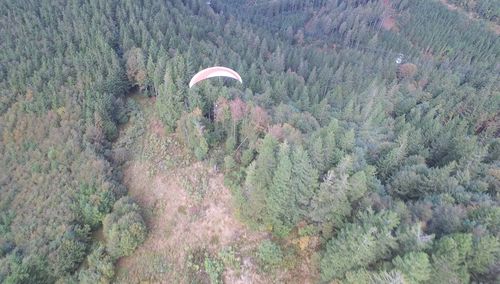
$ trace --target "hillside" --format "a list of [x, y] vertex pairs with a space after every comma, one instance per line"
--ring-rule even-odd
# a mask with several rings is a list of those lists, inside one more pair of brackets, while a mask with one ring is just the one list
[[[308, 283], [461, 283], [498, 281], [500, 250], [500, 39], [484, 22], [498, 22], [494, 1], [448, 1], [461, 9], [451, 9], [437, 0], [373, 0], [255, 1], [243, 0], [106, 1], [102, 0], [0, 1], [0, 241], [0, 283], [106, 283], [110, 282], [253, 283], [285, 282]], [[240, 74], [244, 83], [213, 78], [188, 89], [189, 78], [201, 69], [214, 65], [230, 66]]]

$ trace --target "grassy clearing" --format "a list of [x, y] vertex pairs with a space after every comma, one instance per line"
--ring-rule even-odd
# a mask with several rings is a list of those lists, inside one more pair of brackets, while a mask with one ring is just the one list
[[120, 136], [114, 144], [114, 150], [125, 152], [126, 159], [123, 163], [124, 180], [130, 195], [141, 205], [149, 231], [148, 237], [132, 256], [121, 258], [118, 262], [115, 280], [119, 283], [270, 283], [277, 279], [290, 283], [307, 283], [302, 276], [292, 280], [287, 272], [293, 266], [286, 263], [288, 253], [284, 253], [284, 261], [274, 265], [272, 274], [263, 270], [256, 252], [262, 241], [268, 238], [268, 234], [250, 230], [237, 219], [233, 204], [232, 193], [224, 186], [224, 177], [216, 171], [210, 161], [198, 162], [184, 150], [173, 134], [166, 134], [154, 113], [153, 102], [140, 96], [137, 103], [134, 96], [130, 101], [130, 120], [121, 130]]

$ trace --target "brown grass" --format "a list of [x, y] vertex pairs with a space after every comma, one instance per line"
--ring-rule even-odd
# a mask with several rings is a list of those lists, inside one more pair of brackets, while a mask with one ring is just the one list
[[[196, 248], [204, 248], [215, 254], [223, 248], [235, 244], [243, 244], [253, 246], [267, 235], [250, 231], [234, 217], [230, 191], [223, 186], [223, 177], [219, 174], [209, 172], [204, 164], [199, 162], [187, 167], [174, 169], [165, 173], [160, 173], [153, 177], [148, 177], [148, 164], [139, 162], [131, 162], [124, 171], [125, 183], [129, 190], [129, 194], [145, 209], [145, 214], [149, 231], [149, 236], [143, 245], [131, 256], [120, 259], [118, 263], [118, 281], [137, 283], [146, 280], [162, 283], [184, 282], [188, 280], [181, 272], [186, 269], [185, 262], [188, 252]], [[240, 273], [226, 272], [226, 283], [253, 283], [261, 283], [265, 282], [259, 276], [251, 259], [245, 259]], [[208, 180], [208, 189], [202, 200], [190, 196], [188, 191], [182, 186], [187, 175], [199, 175]], [[141, 263], [148, 260], [151, 255], [160, 255], [171, 269], [161, 275], [148, 275]]]

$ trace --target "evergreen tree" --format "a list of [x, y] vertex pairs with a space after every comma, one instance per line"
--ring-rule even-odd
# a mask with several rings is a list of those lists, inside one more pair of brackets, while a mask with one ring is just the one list
[[292, 164], [289, 156], [290, 152], [288, 144], [286, 142], [281, 144], [279, 150], [277, 158], [277, 167], [274, 173], [273, 182], [267, 194], [267, 205], [270, 217], [270, 222], [273, 227], [273, 231], [280, 237], [285, 237], [293, 226], [297, 219], [295, 205], [293, 201], [293, 194], [291, 186]]
[[177, 126], [176, 131], [178, 136], [181, 140], [194, 155], [198, 160], [203, 160], [206, 155], [208, 151], [208, 144], [205, 138], [204, 131], [204, 127], [201, 121], [202, 117], [200, 109], [196, 109], [189, 113], [183, 113], [177, 122]]
[[342, 228], [336, 237], [330, 240], [327, 244], [325, 253], [321, 261], [321, 276], [324, 281], [329, 281], [335, 279], [343, 279], [349, 270], [365, 268], [387, 255], [389, 251], [395, 247], [395, 240], [391, 232], [395, 229], [399, 222], [397, 215], [392, 212], [383, 212], [375, 214], [370, 211], [359, 216], [359, 223], [351, 223]]
[[156, 102], [159, 115], [162, 120], [169, 129], [173, 130], [176, 125], [176, 123], [185, 107], [186, 99], [185, 101], [186, 91], [186, 85], [187, 85], [185, 77], [186, 67], [184, 59], [180, 56], [173, 58], [168, 64], [166, 72], [165, 73], [163, 81], [163, 87], [160, 87], [160, 91], [157, 102]]
[[291, 186], [292, 193], [295, 199], [294, 203], [297, 209], [299, 218], [304, 218], [307, 213], [310, 202], [318, 186], [317, 179], [318, 181], [318, 173], [312, 166], [307, 153], [300, 145], [293, 148], [291, 158], [292, 165]]
[[424, 283], [428, 281], [430, 277], [431, 271], [431, 266], [428, 255], [423, 252], [411, 252], [406, 254], [402, 257], [398, 256], [392, 260], [395, 269], [402, 272], [405, 280], [409, 283]]
[[271, 186], [274, 169], [276, 168], [276, 162], [275, 151], [277, 146], [277, 142], [272, 136], [268, 134], [264, 138], [260, 147], [258, 151], [259, 154], [256, 160], [256, 174], [259, 178], [257, 182], [257, 187], [260, 189], [265, 190]]
[[267, 192], [272, 183], [273, 173], [275, 169], [276, 165], [275, 149], [277, 146], [277, 141], [270, 135], [266, 135], [262, 141], [259, 149], [259, 153], [256, 160], [250, 164], [247, 170], [247, 174], [244, 187], [244, 191], [248, 201], [246, 206], [248, 214], [256, 223], [260, 223], [265, 219], [266, 211], [266, 200]]
[[472, 250], [472, 236], [469, 234], [452, 234], [444, 237], [437, 242], [434, 247], [434, 252], [432, 256], [432, 264], [433, 270], [431, 276], [430, 281], [434, 283], [468, 283], [470, 279], [470, 275], [467, 266], [467, 260]]
[[331, 170], [326, 175], [312, 201], [310, 217], [314, 222], [318, 222], [324, 236], [330, 236], [333, 231], [333, 228], [341, 228], [345, 218], [351, 214], [351, 205], [348, 199], [348, 194], [349, 186], [347, 180], [347, 174], [338, 170]]
[[473, 248], [468, 260], [468, 265], [470, 272], [474, 275], [483, 274], [488, 273], [490, 269], [494, 269], [494, 265], [500, 260], [500, 242], [498, 237], [492, 236], [487, 235], [487, 236], [480, 237], [474, 240]]

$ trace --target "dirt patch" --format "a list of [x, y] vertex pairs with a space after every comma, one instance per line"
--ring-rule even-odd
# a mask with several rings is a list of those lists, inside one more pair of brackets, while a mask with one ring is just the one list
[[396, 12], [392, 5], [390, 0], [382, 0], [382, 4], [385, 9], [382, 16], [381, 23], [381, 27], [386, 30], [393, 30], [397, 29], [396, 23]]
[[150, 131], [156, 135], [164, 137], [166, 134], [165, 128], [163, 126], [160, 120], [158, 119], [152, 119], [150, 123]]
[[383, 29], [387, 30], [391, 30], [394, 29], [395, 25], [396, 25], [396, 21], [394, 17], [392, 16], [387, 16], [382, 19], [382, 23], [381, 24]]

